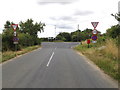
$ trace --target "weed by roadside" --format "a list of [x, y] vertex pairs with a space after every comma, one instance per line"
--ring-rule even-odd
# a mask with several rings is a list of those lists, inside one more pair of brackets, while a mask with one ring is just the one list
[[105, 47], [101, 49], [97, 49], [103, 46], [101, 45], [103, 44], [99, 45], [99, 43], [95, 44], [91, 44], [89, 49], [88, 47], [87, 49], [87, 45], [85, 42], [83, 45], [79, 45], [76, 47], [74, 49], [82, 53], [83, 54], [92, 61], [107, 74], [114, 78], [114, 79], [119, 80], [120, 80], [120, 76], [118, 70], [118, 48], [114, 41], [115, 40], [109, 39], [102, 45], [105, 45]]
[[31, 51], [36, 49], [41, 47], [38, 45], [36, 46], [32, 46], [24, 48], [20, 51], [15, 52], [13, 51], [7, 51], [2, 53], [2, 58], [0, 62], [0, 63], [6, 61], [19, 55], [24, 54]]

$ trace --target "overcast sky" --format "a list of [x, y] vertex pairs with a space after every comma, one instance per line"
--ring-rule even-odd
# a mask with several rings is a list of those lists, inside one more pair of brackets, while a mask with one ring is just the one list
[[79, 29], [83, 31], [84, 29], [88, 28], [93, 29], [93, 27], [91, 24], [91, 22], [99, 22], [99, 23], [96, 29], [104, 33], [107, 31], [105, 30], [109, 28], [113, 25], [116, 25], [118, 22], [111, 16], [112, 12], [114, 14], [118, 12], [118, 1], [120, 0], [1, 0], [0, 3], [0, 21], [1, 19], [0, 26], [0, 33], [4, 27], [4, 25], [7, 20], [12, 21], [17, 24], [21, 21], [25, 21], [30, 18], [34, 20], [34, 22], [40, 22], [40, 21], [46, 24], [45, 31], [44, 33], [39, 33], [39, 37], [50, 37], [55, 36], [55, 24], [56, 26], [56, 34], [58, 34], [60, 32], [72, 32], [76, 30], [79, 23]]

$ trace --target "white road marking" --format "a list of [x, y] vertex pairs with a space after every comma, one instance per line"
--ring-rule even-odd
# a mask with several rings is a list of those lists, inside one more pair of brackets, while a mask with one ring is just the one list
[[54, 55], [54, 52], [53, 52], [47, 64], [47, 68], [48, 67]]

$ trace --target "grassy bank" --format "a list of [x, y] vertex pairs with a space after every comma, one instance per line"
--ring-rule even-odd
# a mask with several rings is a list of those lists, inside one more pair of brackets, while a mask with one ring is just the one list
[[0, 63], [6, 61], [19, 55], [24, 54], [31, 51], [36, 49], [40, 47], [41, 46], [36, 45], [38, 46], [32, 46], [24, 48], [21, 50], [16, 52], [14, 51], [7, 51], [2, 53], [2, 58], [0, 62]]
[[120, 76], [118, 70], [118, 48], [115, 43], [114, 40], [108, 39], [110, 40], [105, 40], [107, 41], [102, 44], [98, 43], [94, 44], [92, 43], [90, 44], [90, 48], [88, 48], [86, 43], [83, 43], [83, 44], [76, 47], [75, 48], [76, 50], [80, 52], [92, 61], [107, 74], [114, 78], [114, 79], [119, 80], [120, 80]]
[[2, 53], [0, 51], [0, 62], [2, 62]]

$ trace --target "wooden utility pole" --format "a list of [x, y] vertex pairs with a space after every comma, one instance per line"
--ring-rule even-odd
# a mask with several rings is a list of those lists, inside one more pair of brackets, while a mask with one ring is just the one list
[[[120, 0], [118, 3], [118, 14], [120, 14]], [[120, 26], [120, 21], [118, 21], [119, 23]]]
[[56, 24], [55, 26], [55, 42], [56, 40]]
[[78, 27], [77, 38], [77, 43], [79, 40], [79, 25], [78, 23]]

